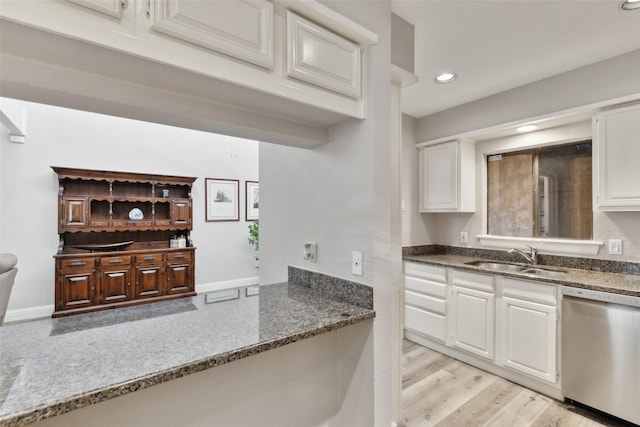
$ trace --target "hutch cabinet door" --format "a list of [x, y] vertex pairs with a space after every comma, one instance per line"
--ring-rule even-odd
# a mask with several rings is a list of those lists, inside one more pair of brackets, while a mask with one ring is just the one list
[[136, 265], [136, 275], [135, 298], [145, 298], [158, 296], [162, 295], [163, 283], [163, 264], [151, 264], [147, 265]]
[[61, 226], [67, 228], [78, 228], [87, 227], [89, 222], [88, 197], [65, 197], [63, 200]]
[[95, 304], [95, 277], [94, 270], [89, 271], [68, 273], [62, 272], [59, 277], [59, 297], [57, 303], [57, 310], [69, 310], [92, 306]]
[[191, 221], [191, 203], [187, 202], [172, 201], [172, 205], [171, 209], [172, 213], [172, 223], [175, 225], [190, 225]]
[[100, 287], [100, 295], [101, 303], [106, 304], [126, 301], [131, 299], [131, 267], [113, 267], [111, 268], [102, 268]]
[[168, 264], [167, 275], [167, 294], [184, 293], [193, 290], [193, 269], [192, 264]]

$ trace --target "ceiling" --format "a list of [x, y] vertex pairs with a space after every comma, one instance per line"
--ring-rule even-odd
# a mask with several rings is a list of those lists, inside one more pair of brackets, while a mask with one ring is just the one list
[[[625, 12], [618, 9], [621, 0], [392, 0], [392, 11], [415, 26], [415, 74], [420, 78], [419, 82], [402, 90], [402, 112], [418, 118], [526, 84], [635, 50], [640, 48], [640, 9]], [[435, 75], [445, 71], [454, 71], [459, 77], [451, 84], [438, 84], [433, 81]]]

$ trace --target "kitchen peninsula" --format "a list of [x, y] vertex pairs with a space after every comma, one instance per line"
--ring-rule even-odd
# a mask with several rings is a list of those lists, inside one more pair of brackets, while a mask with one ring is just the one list
[[[195, 403], [184, 393], [169, 392], [173, 401], [170, 407], [153, 397], [141, 408], [142, 415], [112, 409], [130, 401], [130, 397], [157, 389], [163, 394], [176, 382], [176, 390], [199, 374], [214, 375], [206, 387], [214, 389], [228, 383], [241, 390], [249, 403], [254, 387], [246, 377], [259, 372], [265, 373], [256, 382], [268, 382], [271, 374], [280, 379], [270, 385], [275, 396], [291, 381], [290, 375], [305, 374], [303, 380], [326, 377], [327, 371], [340, 355], [334, 355], [323, 365], [307, 365], [295, 355], [312, 360], [314, 352], [326, 358], [325, 351], [308, 346], [332, 347], [341, 339], [335, 333], [346, 333], [352, 343], [354, 334], [368, 336], [372, 325], [368, 320], [374, 318], [372, 289], [367, 286], [290, 267], [289, 282], [259, 287], [259, 295], [247, 288], [228, 291], [222, 295], [213, 294], [67, 317], [6, 325], [0, 329], [0, 426], [16, 426], [41, 421], [42, 425], [79, 425], [91, 418], [93, 425], [122, 425], [120, 415], [133, 425], [150, 421], [139, 417], [154, 411], [160, 413], [164, 407], [173, 415], [183, 417]], [[233, 396], [233, 390], [224, 389], [218, 396], [214, 393], [206, 407], [200, 409], [208, 412], [209, 421], [217, 420], [214, 408], [222, 396]], [[319, 392], [292, 387], [289, 392], [302, 396], [299, 405], [306, 412], [304, 399]], [[326, 383], [307, 385], [325, 393], [339, 382], [337, 375]], [[232, 361], [225, 373], [236, 377], [238, 383], [214, 376]], [[98, 421], [104, 414], [87, 414], [106, 402], [108, 418]], [[256, 365], [275, 358], [283, 364]], [[224, 408], [235, 406], [225, 397]], [[324, 417], [335, 416], [332, 406]], [[164, 422], [170, 425], [177, 421], [167, 417]], [[325, 371], [315, 373], [307, 370], [311, 368]], [[293, 412], [286, 416], [295, 423]], [[243, 412], [251, 414], [252, 408], [246, 407]], [[183, 421], [187, 425], [205, 425]], [[327, 410], [326, 403], [317, 405]]]

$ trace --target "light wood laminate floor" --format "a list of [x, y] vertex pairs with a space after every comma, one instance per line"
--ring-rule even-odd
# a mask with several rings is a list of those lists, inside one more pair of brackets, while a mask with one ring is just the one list
[[625, 425], [584, 410], [576, 408], [530, 390], [506, 380], [404, 339], [403, 344], [402, 369], [403, 380], [402, 389], [402, 420], [404, 427], [425, 426], [454, 427], [471, 426], [511, 427], [520, 426], [543, 427], [547, 426], [570, 427], [619, 427]]

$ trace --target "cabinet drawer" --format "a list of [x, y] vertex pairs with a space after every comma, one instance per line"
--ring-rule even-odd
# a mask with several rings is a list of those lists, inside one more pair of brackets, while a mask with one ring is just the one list
[[404, 317], [405, 325], [405, 329], [422, 335], [427, 337], [436, 339], [442, 342], [445, 342], [446, 336], [446, 320], [444, 316], [409, 306], [405, 306], [405, 313]]
[[91, 227], [108, 227], [108, 220], [91, 220], [90, 223]]
[[105, 266], [128, 265], [132, 264], [131, 263], [131, 256], [120, 256], [116, 257], [102, 257], [100, 260], [100, 265], [104, 267]]
[[410, 291], [405, 291], [405, 304], [415, 307], [444, 315], [446, 312], [446, 299], [435, 298]]
[[89, 269], [94, 267], [96, 262], [96, 258], [81, 258], [77, 259], [72, 259], [62, 260], [60, 264], [62, 270], [73, 269]]
[[136, 221], [128, 220], [113, 220], [113, 227], [148, 227], [152, 226], [153, 221], [149, 220], [140, 220]]
[[557, 285], [543, 283], [524, 280], [514, 279], [506, 277], [501, 277], [503, 288], [502, 296], [533, 302], [556, 307], [558, 302], [558, 289]]
[[170, 226], [171, 224], [171, 220], [169, 219], [156, 219], [155, 221], [155, 225], [158, 226]]
[[446, 283], [439, 283], [431, 281], [413, 277], [405, 276], [405, 290], [407, 290], [437, 297], [446, 298]]
[[457, 286], [466, 287], [464, 288], [474, 289], [492, 294], [494, 293], [494, 280], [493, 275], [487, 274], [482, 274], [465, 271], [453, 270], [452, 273], [452, 284]]
[[141, 255], [138, 255], [134, 258], [136, 258], [136, 263], [153, 263], [162, 262], [163, 260], [163, 255], [161, 254], [145, 254]]
[[173, 252], [167, 254], [167, 260], [170, 262], [181, 262], [187, 260], [187, 261], [192, 259], [192, 253], [190, 252]]
[[417, 277], [431, 280], [437, 282], [446, 283], [446, 268], [444, 267], [436, 266], [414, 262], [405, 262], [404, 267], [406, 277], [407, 276]]

